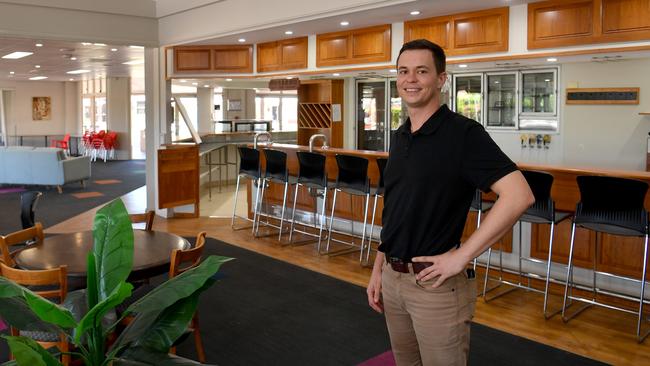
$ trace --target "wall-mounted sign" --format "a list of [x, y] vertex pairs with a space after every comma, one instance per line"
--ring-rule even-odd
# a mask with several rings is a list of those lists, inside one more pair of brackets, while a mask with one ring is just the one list
[[566, 104], [639, 104], [639, 88], [567, 88]]

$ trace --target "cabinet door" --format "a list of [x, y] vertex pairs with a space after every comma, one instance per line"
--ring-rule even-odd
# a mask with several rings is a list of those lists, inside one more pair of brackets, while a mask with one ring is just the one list
[[487, 93], [486, 102], [486, 126], [490, 127], [517, 128], [517, 84], [517, 73], [489, 73], [486, 77], [486, 89]]

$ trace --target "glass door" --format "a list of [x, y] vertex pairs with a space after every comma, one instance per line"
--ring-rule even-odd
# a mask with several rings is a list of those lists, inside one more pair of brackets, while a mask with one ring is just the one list
[[391, 132], [395, 131], [408, 117], [405, 104], [403, 105], [396, 86], [396, 79], [368, 79], [357, 81], [357, 149], [365, 150], [384, 151], [389, 151]]
[[482, 124], [483, 83], [483, 74], [464, 74], [462, 75], [453, 75], [453, 85], [454, 89], [453, 98], [454, 110], [458, 113], [474, 120]]
[[493, 127], [515, 128], [517, 121], [517, 73], [489, 73], [486, 77], [486, 88], [487, 92], [486, 105], [486, 126]]
[[386, 80], [381, 79], [377, 80], [357, 80], [357, 149], [365, 150], [384, 151], [386, 143], [386, 119], [387, 109]]

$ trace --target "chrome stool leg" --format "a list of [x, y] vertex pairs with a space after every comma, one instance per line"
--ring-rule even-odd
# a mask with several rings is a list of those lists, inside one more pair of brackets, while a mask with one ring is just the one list
[[240, 186], [240, 180], [241, 176], [238, 175], [237, 178], [236, 188], [235, 192], [234, 203], [233, 213], [231, 222], [231, 226], [234, 230], [235, 219], [237, 207], [237, 203], [239, 190]]
[[293, 235], [295, 224], [295, 217], [296, 205], [298, 194], [299, 187], [303, 185], [299, 183], [296, 183], [296, 185], [294, 195], [293, 206], [291, 218], [291, 222], [289, 236], [289, 243], [292, 244], [293, 242]]
[[364, 222], [362, 232], [362, 236], [360, 248], [360, 253], [359, 262], [363, 264], [364, 245], [366, 233], [367, 218], [368, 214], [368, 209], [370, 197], [369, 193], [366, 193], [366, 195], [364, 199], [365, 203], [364, 220]]
[[647, 267], [648, 247], [648, 234], [645, 235], [644, 248], [643, 269], [641, 283], [640, 300], [638, 317], [637, 328], [637, 340], [640, 344], [648, 336], [649, 331], [642, 335], [641, 332], [641, 324], [643, 316], [643, 307], [645, 296], [645, 291], [646, 271]]
[[321, 244], [322, 240], [322, 234], [324, 225], [326, 221], [326, 214], [327, 192], [328, 190], [326, 186], [324, 189], [323, 200], [323, 206], [321, 210], [321, 216], [319, 219], [319, 235], [317, 247], [317, 252], [320, 253]]
[[373, 208], [373, 212], [371, 220], [371, 224], [369, 233], [368, 238], [367, 251], [365, 263], [366, 265], [369, 264], [370, 254], [371, 253], [372, 237], [374, 229], [375, 216], [376, 214], [377, 203], [379, 195], [375, 194], [374, 199]]
[[328, 253], [329, 251], [331, 238], [332, 236], [332, 229], [334, 217], [334, 213], [336, 204], [337, 192], [338, 194], [339, 189], [335, 188], [334, 191], [332, 206], [330, 219], [328, 233], [328, 238], [326, 246], [326, 251], [324, 252]]
[[281, 212], [280, 226], [279, 230], [278, 241], [281, 241], [283, 230], [284, 219], [286, 204], [287, 196], [287, 192], [289, 184], [288, 180], [284, 186], [283, 202]]
[[[576, 225], [574, 222], [572, 225], [571, 237], [570, 242], [570, 249], [569, 253], [567, 271], [567, 275], [565, 283], [565, 289], [564, 293], [562, 310], [561, 314], [564, 322], [566, 322], [570, 319], [565, 317], [567, 306], [567, 299], [568, 295], [569, 283], [571, 277], [571, 273], [573, 268], [572, 263], [574, 244]], [[573, 286], [573, 283], [570, 285]]]
[[266, 184], [266, 179], [262, 178], [260, 178], [261, 186], [262, 187], [257, 189], [261, 189], [261, 191], [260, 196], [258, 200], [258, 208], [257, 219], [256, 224], [254, 221], [253, 227], [253, 231], [254, 237], [258, 237], [259, 226], [261, 218], [261, 214], [264, 202], [264, 196]]
[[551, 275], [552, 253], [554, 239], [554, 235], [555, 223], [551, 221], [550, 227], [549, 250], [547, 261], [546, 278], [545, 283], [544, 298], [543, 311], [545, 319], [549, 319], [560, 312], [562, 310], [557, 310], [549, 315], [547, 311], [548, 305], [549, 286]]

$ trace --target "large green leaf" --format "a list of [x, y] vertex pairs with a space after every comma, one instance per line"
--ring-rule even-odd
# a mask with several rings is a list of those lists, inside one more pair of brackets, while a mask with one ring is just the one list
[[131, 284], [122, 281], [108, 297], [89, 310], [89, 312], [84, 316], [75, 329], [74, 343], [78, 345], [80, 342], [81, 336], [89, 329], [93, 327], [101, 327], [101, 322], [105, 314], [120, 304], [131, 295], [133, 287]]
[[199, 265], [171, 279], [157, 287], [148, 294], [134, 303], [126, 309], [126, 314], [138, 313], [134, 320], [122, 333], [112, 347], [118, 347], [129, 344], [143, 336], [147, 331], [156, 321], [161, 313], [166, 309], [180, 300], [192, 295], [196, 292], [204, 287], [208, 281], [219, 269], [222, 264], [233, 259], [231, 258], [218, 256], [209, 256]]
[[128, 213], [121, 199], [116, 199], [99, 210], [95, 216], [93, 228], [94, 243], [93, 252], [95, 259], [97, 278], [98, 302], [106, 299], [121, 282], [125, 282], [132, 269], [133, 259], [133, 230]]
[[[69, 311], [21, 286], [3, 277], [0, 277], [0, 315], [7, 320], [10, 325], [22, 330], [28, 330], [25, 320], [19, 317], [26, 316], [32, 319], [34, 314], [39, 319], [45, 322], [64, 328], [72, 328], [76, 326], [76, 322]], [[7, 306], [11, 303], [11, 307]], [[15, 312], [15, 314], [10, 313]]]
[[7, 340], [10, 349], [15, 358], [18, 365], [21, 366], [60, 366], [61, 364], [54, 356], [35, 341], [27, 337], [1, 336]]
[[157, 287], [145, 296], [132, 304], [126, 311], [128, 313], [136, 313], [150, 311], [161, 311], [177, 301], [190, 295], [203, 286], [205, 282], [217, 272], [223, 263], [228, 262], [234, 258], [219, 256], [209, 256], [199, 265], [169, 280]]
[[166, 353], [154, 352], [145, 348], [139, 347], [132, 347], [127, 350], [124, 355], [114, 361], [112, 366], [141, 366], [145, 365], [166, 366], [182, 366], [207, 365], [194, 361]]
[[202, 288], [191, 295], [178, 301], [169, 307], [165, 309], [162, 313], [143, 335], [133, 342], [132, 346], [139, 347], [144, 347], [158, 352], [167, 353], [169, 349], [181, 335], [185, 333], [190, 322], [195, 314], [200, 294], [213, 284], [215, 280], [209, 279]]
[[94, 254], [95, 253], [89, 252], [87, 256], [87, 279], [86, 284], [87, 304], [89, 308], [93, 308], [99, 301], [98, 296], [97, 269]]

